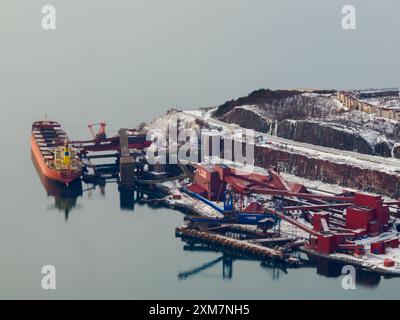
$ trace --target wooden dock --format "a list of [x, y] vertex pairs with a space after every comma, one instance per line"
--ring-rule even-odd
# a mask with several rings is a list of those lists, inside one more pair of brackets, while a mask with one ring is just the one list
[[299, 265], [299, 260], [294, 258], [278, 249], [271, 248], [244, 240], [237, 239], [211, 232], [192, 229], [185, 225], [176, 228], [176, 236], [185, 239], [193, 240], [214, 246], [222, 247], [226, 249], [233, 250], [245, 255], [251, 255], [263, 259], [271, 259], [287, 263], [293, 265]]

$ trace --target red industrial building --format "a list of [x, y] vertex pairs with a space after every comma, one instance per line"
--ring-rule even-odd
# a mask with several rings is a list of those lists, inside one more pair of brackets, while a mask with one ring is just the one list
[[213, 201], [220, 200], [225, 191], [226, 185], [223, 180], [223, 173], [224, 169], [211, 164], [207, 165], [196, 165], [196, 172], [194, 176], [194, 180], [192, 184], [187, 188], [191, 191], [201, 195], [208, 199]]
[[[359, 193], [355, 193], [353, 199], [353, 205], [345, 209], [345, 222], [338, 232], [337, 228], [328, 229], [330, 226], [329, 221], [330, 214], [314, 214], [313, 219], [313, 227], [315, 231], [327, 233], [325, 234], [319, 234], [315, 240], [309, 245], [321, 253], [327, 254], [339, 251], [347, 252], [351, 252], [360, 256], [363, 252], [360, 246], [354, 245], [354, 240], [362, 236], [376, 236], [388, 230], [389, 218], [389, 211], [388, 207], [384, 205], [383, 199], [379, 196], [365, 194]], [[371, 243], [371, 253], [378, 254], [384, 254], [388, 245], [384, 242]], [[392, 246], [396, 246], [395, 241]], [[398, 239], [395, 239], [398, 245]]]
[[193, 183], [187, 188], [191, 191], [201, 195], [212, 201], [221, 200], [224, 193], [228, 185], [237, 192], [241, 194], [257, 193], [256, 187], [262, 187], [274, 190], [284, 190], [288, 192], [299, 193], [308, 193], [307, 189], [302, 184], [289, 182], [285, 181], [278, 173], [273, 170], [268, 170], [268, 174], [256, 172], [250, 172], [240, 169], [220, 164], [195, 164], [196, 169]]
[[[363, 245], [356, 245], [354, 241], [365, 236], [377, 236], [389, 229], [389, 209], [380, 196], [361, 193], [345, 193], [341, 195], [325, 195], [310, 193], [304, 185], [286, 181], [275, 171], [271, 169], [265, 173], [249, 172], [225, 165], [199, 164], [196, 169], [193, 183], [187, 189], [212, 201], [218, 201], [222, 199], [226, 190], [233, 190], [240, 203], [236, 207], [243, 211], [263, 214], [265, 210], [260, 203], [252, 202], [245, 207], [243, 198], [259, 194], [277, 196], [290, 202], [297, 201], [298, 205], [282, 208], [282, 212], [274, 211], [280, 219], [286, 220], [310, 234], [308, 245], [311, 249], [324, 254], [328, 254], [336, 252], [341, 252], [358, 255], [365, 255], [365, 249]], [[389, 241], [372, 243], [370, 252], [383, 255], [388, 247], [395, 248], [399, 247], [399, 239]], [[289, 211], [312, 212], [312, 228], [290, 217]]]

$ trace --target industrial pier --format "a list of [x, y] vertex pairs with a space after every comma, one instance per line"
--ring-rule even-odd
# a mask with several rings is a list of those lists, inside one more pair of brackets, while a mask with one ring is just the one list
[[241, 165], [234, 162], [186, 162], [179, 158], [175, 164], [149, 164], [146, 157], [146, 151], [154, 141], [148, 140], [146, 133], [139, 129], [120, 129], [118, 135], [108, 138], [105, 132], [105, 123], [101, 123], [98, 134], [93, 132], [93, 139], [81, 141], [70, 141], [69, 145], [76, 150], [84, 166], [81, 180], [88, 183], [103, 184], [109, 181], [116, 181], [121, 193], [129, 196], [136, 192], [156, 191], [164, 195], [156, 202], [185, 212], [185, 225], [176, 227], [176, 236], [189, 243], [197, 242], [234, 252], [241, 256], [252, 256], [264, 261], [271, 260], [293, 266], [301, 266], [302, 262], [295, 253], [301, 251], [313, 256], [349, 264], [381, 274], [396, 276], [400, 275], [399, 221], [396, 216], [400, 201], [385, 201], [381, 196], [346, 190], [338, 194], [312, 190], [303, 184], [286, 181], [276, 168], [264, 169]]

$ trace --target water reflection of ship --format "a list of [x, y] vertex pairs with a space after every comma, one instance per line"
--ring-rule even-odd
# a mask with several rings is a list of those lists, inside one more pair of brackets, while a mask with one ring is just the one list
[[68, 219], [70, 211], [78, 206], [77, 202], [77, 198], [83, 195], [83, 193], [81, 180], [76, 180], [67, 186], [52, 180], [43, 175], [39, 169], [36, 159], [32, 155], [32, 162], [46, 191], [48, 196], [54, 197], [54, 205], [50, 206], [49, 209], [53, 209], [54, 208], [64, 212], [66, 221]]

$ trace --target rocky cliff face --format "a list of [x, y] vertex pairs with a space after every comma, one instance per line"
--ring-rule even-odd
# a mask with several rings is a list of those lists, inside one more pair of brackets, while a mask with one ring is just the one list
[[[228, 123], [235, 123], [243, 127], [289, 139], [333, 148], [380, 156], [400, 158], [400, 122], [389, 120], [359, 111], [349, 111], [335, 99], [333, 92], [310, 92], [258, 90], [245, 97], [229, 101], [217, 108], [212, 116]], [[394, 198], [400, 197], [400, 173], [388, 170], [383, 170], [378, 166], [371, 168], [357, 166], [357, 162], [350, 163], [333, 159], [329, 160], [304, 153], [294, 151], [283, 147], [279, 148], [265, 144], [261, 146], [255, 146], [255, 165], [265, 168], [273, 166], [285, 172], [309, 179], [369, 192], [373, 192]]]
[[293, 174], [297, 176], [313, 180], [319, 180], [325, 183], [335, 184], [354, 189], [377, 193], [394, 198], [400, 197], [400, 176], [396, 174], [392, 174], [380, 171], [365, 169], [353, 166], [346, 163], [336, 163], [299, 154], [294, 153], [284, 150], [278, 150], [264, 146], [255, 146], [255, 165], [266, 168], [273, 166], [284, 172]]
[[375, 152], [374, 148], [360, 135], [356, 131], [345, 128], [343, 126], [326, 123], [321, 123], [313, 121], [305, 120], [294, 121], [290, 120], [284, 120], [278, 124], [277, 131], [277, 136], [288, 139], [318, 145], [344, 150], [353, 151], [366, 154], [374, 154]]
[[392, 157], [392, 156], [396, 157], [395, 153], [394, 152], [392, 153], [394, 147], [393, 143], [390, 142], [385, 140], [381, 140], [383, 141], [379, 141], [375, 144], [374, 149], [375, 154], [380, 155], [384, 157]]
[[399, 158], [400, 160], [400, 144], [395, 144], [392, 150], [392, 153], [393, 157]]
[[280, 137], [292, 140], [344, 150], [379, 156], [400, 158], [400, 147], [395, 147], [395, 142], [400, 140], [400, 124], [396, 122], [374, 117], [362, 112], [348, 111], [341, 109], [335, 101], [332, 92], [315, 92], [306, 94], [296, 91], [282, 91], [258, 90], [245, 97], [229, 101], [217, 108], [213, 116], [227, 123], [234, 123], [246, 128], [261, 132], [273, 134]]
[[355, 131], [347, 129], [342, 126], [331, 124], [307, 120], [285, 120], [278, 122], [273, 122], [272, 120], [262, 116], [256, 111], [241, 107], [237, 107], [220, 118], [224, 122], [237, 124], [244, 128], [253, 129], [258, 132], [273, 133], [280, 137], [292, 140], [318, 145], [344, 150], [353, 151], [366, 154], [377, 154], [390, 157], [391, 155], [390, 147], [383, 142], [378, 146], [375, 147]]
[[221, 120], [228, 123], [234, 123], [239, 125], [244, 128], [251, 129], [256, 131], [265, 133], [270, 132], [271, 128], [272, 122], [271, 120], [262, 116], [258, 113], [252, 110], [245, 108], [238, 107], [221, 116]]

